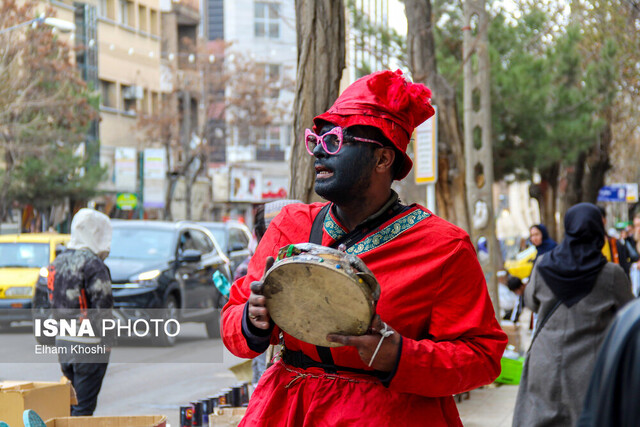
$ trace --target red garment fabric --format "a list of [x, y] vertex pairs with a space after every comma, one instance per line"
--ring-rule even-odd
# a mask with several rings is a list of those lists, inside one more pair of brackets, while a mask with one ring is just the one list
[[[457, 426], [461, 424], [452, 395], [491, 383], [500, 372], [500, 359], [508, 340], [496, 320], [483, 274], [468, 235], [461, 229], [432, 214], [423, 207], [415, 205], [385, 223], [375, 235], [367, 236], [352, 248], [374, 273], [382, 288], [376, 311], [380, 317], [403, 336], [400, 360], [395, 375], [387, 387], [373, 376], [344, 372], [332, 376], [317, 368], [303, 370], [278, 362], [264, 374], [255, 390], [241, 425], [281, 426], [370, 424], [375, 425], [413, 425], [426, 422], [432, 426]], [[241, 326], [245, 304], [250, 294], [249, 284], [262, 277], [266, 256], [275, 256], [279, 248], [288, 244], [307, 242], [313, 220], [324, 204], [318, 203], [310, 205], [288, 205], [269, 227], [250, 263], [247, 276], [232, 285], [229, 303], [223, 308], [223, 342], [238, 357], [252, 358], [258, 354], [249, 348]], [[363, 362], [354, 347], [331, 348], [335, 365], [370, 370]], [[285, 345], [289, 350], [300, 350], [316, 361], [321, 361], [315, 347], [283, 332]], [[332, 215], [324, 224], [322, 245], [331, 245], [337, 233], [346, 231]], [[276, 326], [271, 336], [271, 343], [277, 343], [280, 331]]]
[[343, 128], [358, 125], [372, 126], [381, 130], [384, 134], [404, 156], [404, 164], [395, 179], [400, 180], [407, 176], [412, 167], [412, 161], [406, 152], [412, 133], [416, 127], [436, 113], [430, 103], [431, 91], [426, 86], [406, 80], [401, 70], [394, 71], [386, 70], [370, 74], [357, 80], [343, 91], [328, 111], [314, 118], [314, 133], [319, 134], [323, 122], [328, 122]]

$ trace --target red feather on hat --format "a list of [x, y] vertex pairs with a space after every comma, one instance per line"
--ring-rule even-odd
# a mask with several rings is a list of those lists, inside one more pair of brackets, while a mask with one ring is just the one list
[[[378, 102], [388, 106], [393, 111], [400, 112], [409, 108], [413, 105], [423, 105], [427, 111], [427, 118], [434, 114], [430, 104], [431, 92], [427, 87], [421, 84], [412, 83], [405, 78], [401, 70], [394, 71], [387, 71], [376, 73], [366, 82], [369, 89], [374, 95]], [[424, 110], [415, 112], [421, 117]], [[416, 126], [416, 121], [414, 120], [411, 126]], [[420, 122], [424, 121], [424, 117]]]

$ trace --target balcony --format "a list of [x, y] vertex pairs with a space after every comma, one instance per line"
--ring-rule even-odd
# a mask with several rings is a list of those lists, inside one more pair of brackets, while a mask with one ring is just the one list
[[284, 161], [286, 157], [286, 152], [279, 147], [273, 146], [271, 147], [257, 147], [256, 152], [256, 161]]

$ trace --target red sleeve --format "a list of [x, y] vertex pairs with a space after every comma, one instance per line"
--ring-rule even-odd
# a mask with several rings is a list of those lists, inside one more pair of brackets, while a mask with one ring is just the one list
[[390, 388], [402, 392], [432, 397], [448, 396], [491, 383], [500, 374], [500, 360], [507, 343], [507, 338], [496, 320], [492, 304], [487, 291], [484, 276], [471, 243], [466, 239], [461, 241], [451, 255], [443, 264], [441, 274], [441, 282], [434, 301], [429, 331], [430, 339], [416, 340], [403, 337], [400, 360], [395, 375], [390, 384]]
[[[222, 337], [224, 345], [228, 348], [230, 352], [239, 357], [248, 358], [256, 357], [259, 353], [250, 349], [242, 330], [242, 320], [246, 303], [250, 295], [250, 286], [251, 282], [261, 279], [267, 256], [274, 256], [278, 249], [277, 246], [273, 251], [275, 244], [278, 240], [279, 231], [274, 228], [270, 227], [258, 246], [255, 253], [250, 261], [247, 275], [239, 279], [232, 285], [228, 302], [223, 309], [222, 316]], [[271, 341], [277, 340], [279, 329], [276, 327], [273, 332]]]
[[[250, 283], [261, 279], [264, 271], [265, 263], [268, 256], [276, 257], [278, 251], [281, 247], [291, 243], [299, 243], [308, 241], [310, 226], [310, 216], [320, 209], [321, 204], [314, 204], [312, 209], [307, 205], [286, 205], [280, 214], [271, 222], [256, 251], [249, 263], [247, 275], [235, 282], [231, 288], [229, 301], [222, 310], [222, 337], [224, 345], [236, 356], [246, 358], [254, 358], [259, 354], [250, 349], [242, 329], [242, 320], [246, 303], [250, 295]], [[271, 344], [278, 344], [279, 329], [276, 325], [271, 335]]]

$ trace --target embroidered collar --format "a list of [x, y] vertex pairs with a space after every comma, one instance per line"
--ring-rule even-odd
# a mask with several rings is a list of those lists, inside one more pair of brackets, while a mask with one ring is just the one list
[[[400, 217], [384, 228], [360, 241], [347, 249], [347, 253], [355, 254], [357, 255], [366, 252], [379, 246], [391, 240], [410, 228], [418, 222], [430, 216], [430, 214], [420, 209], [407, 209]], [[334, 212], [334, 206], [333, 203], [325, 216], [323, 226], [325, 230], [335, 242], [348, 234], [348, 230], [341, 225]], [[379, 210], [359, 224], [358, 227], [364, 226], [368, 223], [376, 220], [395, 204], [399, 201], [398, 195], [393, 189], [391, 195], [388, 200]]]

